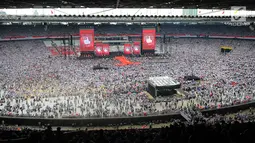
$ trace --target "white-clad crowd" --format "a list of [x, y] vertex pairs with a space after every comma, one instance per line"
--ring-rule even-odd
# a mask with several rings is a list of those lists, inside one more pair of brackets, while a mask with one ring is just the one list
[[[171, 39], [167, 46], [171, 49], [170, 56], [162, 58], [160, 57], [138, 57], [128, 58], [132, 61], [142, 62], [140, 65], [136, 65], [121, 67], [116, 66], [117, 62], [113, 58], [99, 59], [90, 59], [78, 60], [75, 58], [51, 57], [49, 51], [45, 46], [42, 41], [33, 41], [5, 42], [0, 44], [0, 84], [1, 88], [0, 95], [0, 114], [11, 116], [28, 116], [53, 118], [76, 117], [109, 117], [132, 116], [143, 116], [176, 112], [188, 107], [205, 108], [217, 108], [250, 101], [254, 99], [255, 93], [255, 50], [253, 46], [254, 41], [206, 39]], [[187, 90], [188, 96], [194, 98], [178, 97], [174, 97], [162, 102], [155, 100], [149, 100], [144, 91], [146, 91], [146, 79], [155, 76], [169, 76], [181, 82], [183, 90]], [[184, 81], [182, 77], [193, 74], [203, 79], [198, 83]], [[227, 46], [233, 46], [233, 52], [226, 54], [220, 53], [220, 46]], [[109, 67], [109, 70], [93, 70], [93, 66], [98, 65]]]

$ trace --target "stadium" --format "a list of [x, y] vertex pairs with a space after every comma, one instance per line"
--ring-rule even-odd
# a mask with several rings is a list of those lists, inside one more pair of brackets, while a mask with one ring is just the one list
[[254, 20], [255, 14], [253, 1], [240, 2], [214, 1], [207, 0], [199, 1], [182, 0], [172, 1], [121, 1], [105, 1], [81, 2], [76, 0], [64, 1], [39, 1], [34, 2], [26, 0], [16, 2], [5, 0], [0, 3], [0, 115], [1, 124], [0, 142], [72, 142], [76, 143], [93, 142], [99, 143], [110, 142], [132, 142], [136, 143], [145, 142], [149, 143], [160, 142], [231, 142], [255, 142], [252, 136], [254, 132], [255, 80], [255, 45]]

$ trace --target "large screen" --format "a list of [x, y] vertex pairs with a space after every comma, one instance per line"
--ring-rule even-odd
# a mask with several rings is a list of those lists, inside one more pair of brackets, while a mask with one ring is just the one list
[[143, 29], [142, 40], [142, 49], [145, 50], [155, 50], [156, 40], [156, 32], [155, 28], [145, 28], [147, 29]]
[[94, 29], [80, 29], [80, 51], [83, 52], [94, 52]]

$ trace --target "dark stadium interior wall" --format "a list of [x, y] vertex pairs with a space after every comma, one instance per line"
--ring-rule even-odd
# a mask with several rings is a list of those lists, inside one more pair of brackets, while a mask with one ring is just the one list
[[[165, 24], [161, 24], [160, 26], [161, 32], [159, 33], [168, 34], [209, 34], [232, 35], [244, 35], [248, 36], [251, 35], [255, 35], [253, 31], [251, 31], [249, 27], [245, 26], [235, 27], [236, 26], [216, 25], [218, 26], [212, 25], [185, 25]], [[43, 25], [30, 26], [28, 25], [4, 25], [0, 26], [0, 28], [1, 32], [2, 30], [0, 37], [15, 36], [34, 36], [51, 35], [78, 34], [81, 26], [73, 25], [68, 26], [66, 25], [48, 25], [48, 26], [47, 30], [45, 30]], [[127, 26], [117, 25], [101, 25], [99, 26], [93, 26], [95, 30], [95, 34], [105, 34], [110, 33], [115, 34], [113, 33], [120, 34], [141, 34], [141, 29], [142, 31], [143, 26], [139, 25], [131, 25]]]

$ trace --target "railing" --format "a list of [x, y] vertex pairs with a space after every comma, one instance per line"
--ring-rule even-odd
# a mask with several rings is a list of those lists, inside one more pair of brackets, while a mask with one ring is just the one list
[[[0, 120], [4, 120], [5, 123], [15, 125], [15, 124], [31, 126], [37, 126], [39, 122], [43, 125], [44, 124], [50, 124], [53, 126], [71, 126], [74, 124], [77, 126], [88, 126], [86, 125], [91, 124], [94, 126], [104, 126], [118, 124], [138, 124], [144, 122], [152, 122], [157, 121], [166, 122], [171, 120], [169, 119], [183, 119], [183, 117], [178, 113], [170, 113], [172, 114], [160, 115], [149, 116], [139, 117], [134, 117], [104, 118], [69, 118], [57, 119], [53, 119], [26, 117], [12, 117], [4, 116], [0, 117]], [[251, 107], [255, 107], [255, 101], [252, 102], [244, 103], [236, 105], [225, 107], [223, 107], [219, 109], [213, 109], [203, 110], [201, 111], [203, 115], [207, 116], [208, 115], [219, 114], [223, 114], [237, 112], [241, 110], [250, 108]]]

